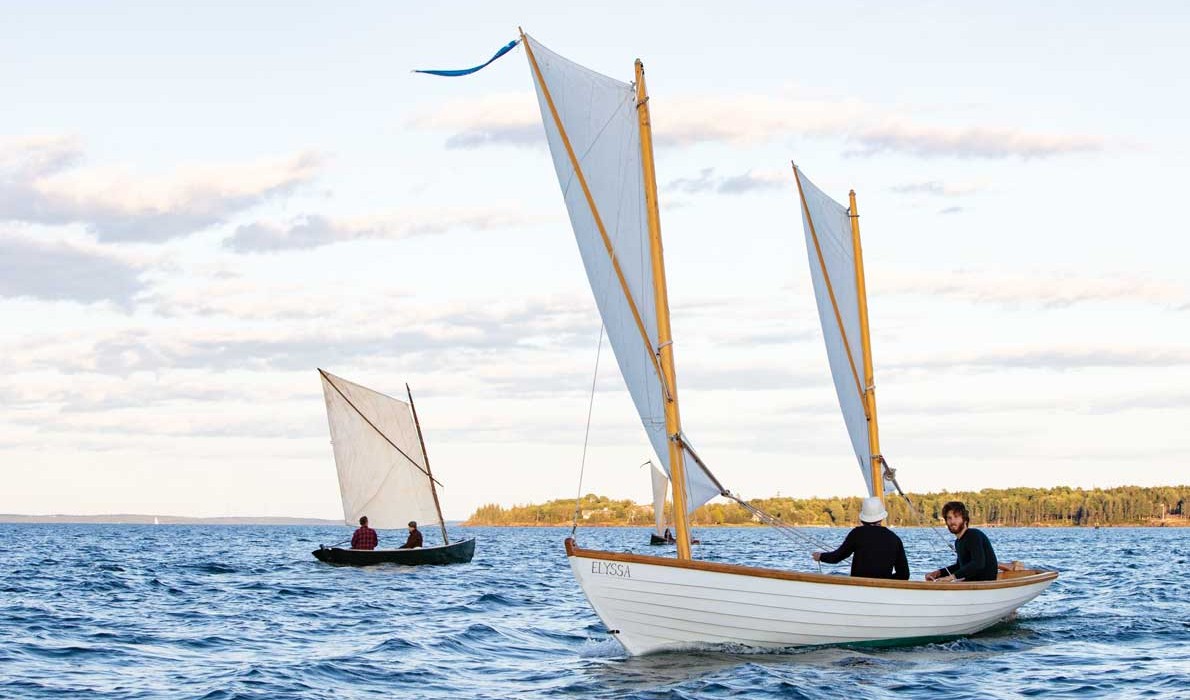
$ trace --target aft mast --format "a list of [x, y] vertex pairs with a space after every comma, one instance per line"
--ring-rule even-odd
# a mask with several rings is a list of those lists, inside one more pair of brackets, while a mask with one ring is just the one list
[[855, 191], [850, 192], [850, 207], [846, 209], [807, 181], [803, 187], [803, 173], [793, 164], [795, 178], [806, 224], [807, 243], [812, 277], [831, 368], [848, 432], [871, 494], [884, 500], [883, 461], [880, 452], [865, 281]]
[[441, 528], [444, 546], [449, 544], [445, 522], [441, 509], [430, 467], [429, 460], [420, 426], [410, 388], [406, 383], [407, 394], [424, 460], [426, 474], [429, 479], [431, 492]]
[[859, 219], [855, 191], [850, 189], [848, 214], [850, 221], [854, 253], [856, 283], [858, 300], [864, 379], [863, 396], [866, 412], [870, 451], [869, 457], [873, 495], [884, 500], [884, 485], [877, 417], [874, 377], [870, 337], [865, 277], [860, 236]]
[[676, 379], [659, 214], [648, 99], [642, 62], [638, 58], [635, 62], [636, 88], [644, 187], [653, 274], [658, 333], [658, 346], [655, 352], [659, 357], [665, 389], [665, 416], [669, 453], [670, 479], [673, 491], [673, 510], [679, 559], [691, 559], [691, 549], [686, 502], [686, 478]]

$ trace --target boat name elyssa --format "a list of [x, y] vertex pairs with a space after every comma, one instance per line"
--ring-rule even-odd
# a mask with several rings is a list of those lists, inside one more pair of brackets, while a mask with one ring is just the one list
[[629, 566], [627, 564], [616, 562], [591, 561], [591, 572], [595, 574], [625, 578], [631, 578]]

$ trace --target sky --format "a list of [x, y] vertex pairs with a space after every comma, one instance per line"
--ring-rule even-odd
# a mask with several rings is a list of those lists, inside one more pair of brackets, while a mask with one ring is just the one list
[[[294, 3], [54, 2], [0, 2], [0, 312], [0, 513], [342, 516], [317, 367], [395, 397], [412, 387], [447, 518], [464, 518], [482, 503], [518, 504], [591, 493], [649, 501], [648, 443], [606, 347], [594, 377], [600, 326], [548, 153], [523, 48], [465, 79], [418, 76], [410, 70], [478, 65], [524, 29], [555, 52], [626, 82], [639, 56], [648, 75], [683, 427], [724, 485], [745, 497], [859, 495], [864, 489], [837, 406], [812, 296], [791, 160], [838, 201], [855, 188], [861, 215], [882, 448], [906, 490], [1185, 484], [1190, 443], [1190, 227], [1181, 209], [1190, 157], [1187, 29], [1190, 12], [1182, 3], [765, 3]], [[582, 466], [588, 406], [592, 406], [589, 446]]]

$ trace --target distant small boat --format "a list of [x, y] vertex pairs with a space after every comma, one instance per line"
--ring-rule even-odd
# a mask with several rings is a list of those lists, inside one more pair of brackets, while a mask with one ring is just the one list
[[411, 393], [407, 385], [408, 403], [396, 399], [320, 370], [346, 525], [355, 525], [364, 514], [375, 529], [404, 529], [409, 521], [416, 521], [421, 525], [440, 525], [443, 545], [406, 549], [380, 549], [368, 550], [323, 546], [311, 553], [321, 562], [350, 565], [392, 563], [409, 565], [466, 563], [472, 561], [476, 540], [471, 538], [450, 542], [448, 537], [426, 451]]
[[161, 524], [158, 517], [154, 515], [154, 519], [153, 524], [155, 525], [159, 525]]
[[[663, 472], [651, 461], [645, 462], [650, 466], [655, 522], [655, 532], [650, 534], [650, 546], [671, 545], [677, 543], [665, 526], [665, 515], [664, 511], [669, 484], [669, 477]], [[667, 539], [666, 534], [670, 534]]]

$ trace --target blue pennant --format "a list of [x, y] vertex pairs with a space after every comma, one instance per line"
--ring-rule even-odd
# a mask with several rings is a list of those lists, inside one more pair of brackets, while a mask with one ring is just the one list
[[414, 72], [446, 77], [455, 77], [468, 75], [476, 72], [484, 68], [510, 51], [519, 43], [519, 39], [511, 41], [503, 47], [485, 63], [468, 69], [452, 70], [414, 70]]

